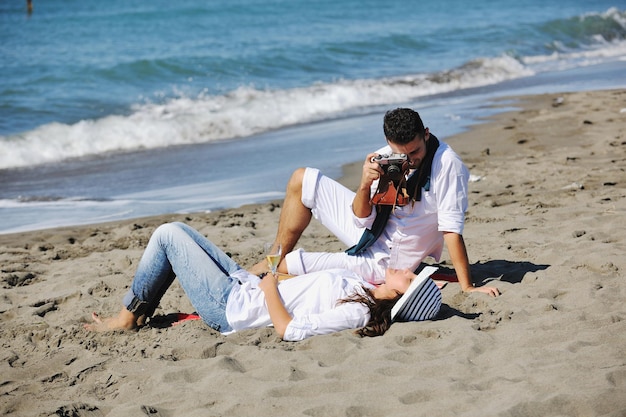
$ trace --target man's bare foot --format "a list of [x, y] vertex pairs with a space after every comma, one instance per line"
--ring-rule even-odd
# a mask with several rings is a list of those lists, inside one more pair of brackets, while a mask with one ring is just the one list
[[130, 330], [137, 327], [138, 318], [132, 313], [125, 309], [121, 310], [117, 317], [101, 318], [96, 312], [92, 313], [92, 317], [93, 323], [85, 324], [84, 328], [89, 331], [100, 332], [119, 330]]
[[259, 275], [264, 272], [269, 272], [269, 267], [267, 261], [268, 260], [263, 259], [265, 260], [259, 262], [248, 269], [248, 272], [255, 275]]

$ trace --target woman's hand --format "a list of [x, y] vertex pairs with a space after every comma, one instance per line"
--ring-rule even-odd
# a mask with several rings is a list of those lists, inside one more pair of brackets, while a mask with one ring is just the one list
[[260, 281], [259, 285], [257, 286], [266, 294], [268, 290], [272, 290], [277, 288], [278, 284], [278, 274], [274, 275], [270, 272], [264, 274]]

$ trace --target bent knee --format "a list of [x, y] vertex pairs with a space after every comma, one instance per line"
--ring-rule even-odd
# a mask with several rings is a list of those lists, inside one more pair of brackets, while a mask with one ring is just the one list
[[168, 223], [164, 223], [158, 226], [156, 230], [166, 230], [175, 229], [179, 229], [182, 227], [180, 227], [182, 223], [180, 222], [170, 222]]
[[300, 193], [302, 188], [303, 181], [306, 170], [307, 169], [302, 167], [296, 169], [292, 174], [287, 184], [287, 192], [295, 192]]
[[306, 167], [300, 167], [293, 171], [292, 175], [290, 179], [290, 182], [302, 183], [305, 173], [307, 169]]
[[182, 223], [178, 222], [173, 222], [169, 223], [164, 223], [157, 227], [153, 233], [154, 236], [162, 236], [171, 235], [176, 232], [183, 229], [181, 227]]

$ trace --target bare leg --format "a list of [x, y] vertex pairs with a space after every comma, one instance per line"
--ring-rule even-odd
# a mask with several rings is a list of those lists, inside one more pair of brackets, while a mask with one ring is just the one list
[[96, 313], [92, 313], [92, 317], [93, 323], [83, 325], [85, 329], [90, 331], [101, 332], [117, 330], [130, 330], [135, 328], [144, 324], [145, 318], [144, 316], [137, 316], [129, 311], [123, 307], [116, 317], [102, 318]]
[[312, 217], [311, 210], [302, 204], [302, 185], [305, 168], [298, 168], [292, 175], [287, 185], [286, 194], [280, 216], [277, 234], [275, 244], [281, 243], [283, 250], [283, 256], [292, 251], [303, 232], [309, 224]]
[[[286, 187], [286, 194], [281, 211], [277, 233], [274, 243], [275, 247], [279, 242], [282, 246], [281, 262], [277, 270], [282, 273], [287, 273], [286, 263], [282, 260], [286, 254], [292, 251], [303, 232], [309, 224], [312, 216], [311, 210], [303, 205], [301, 198], [302, 196], [302, 185], [305, 168], [298, 168], [292, 175]], [[266, 260], [264, 260], [250, 268], [250, 272], [256, 274], [269, 270]]]

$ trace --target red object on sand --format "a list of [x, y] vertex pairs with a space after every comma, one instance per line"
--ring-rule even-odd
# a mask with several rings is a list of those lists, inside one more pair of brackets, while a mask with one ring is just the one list
[[177, 321], [172, 323], [172, 326], [179, 324], [186, 321], [197, 320], [201, 319], [199, 315], [196, 314], [178, 313], [177, 317]]
[[435, 273], [431, 275], [431, 279], [435, 281], [441, 281], [454, 282], [458, 282], [458, 278], [457, 278], [456, 274]]

